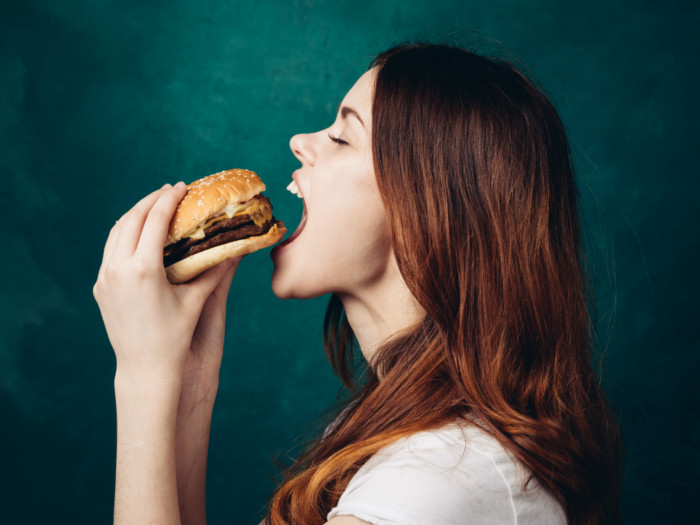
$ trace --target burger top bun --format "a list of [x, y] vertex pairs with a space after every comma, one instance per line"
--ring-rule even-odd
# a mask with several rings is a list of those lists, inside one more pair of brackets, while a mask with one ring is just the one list
[[166, 244], [171, 244], [178, 241], [193, 232], [210, 218], [217, 216], [226, 205], [248, 201], [265, 190], [265, 185], [256, 173], [243, 169], [233, 169], [209, 175], [188, 185], [188, 191], [177, 208], [171, 221]]

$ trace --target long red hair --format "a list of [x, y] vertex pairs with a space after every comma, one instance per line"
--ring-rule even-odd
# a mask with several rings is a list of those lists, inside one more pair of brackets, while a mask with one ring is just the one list
[[[438, 427], [472, 413], [484, 421], [492, 434], [561, 502], [570, 524], [620, 523], [621, 440], [592, 363], [593, 320], [589, 312], [593, 304], [585, 266], [578, 212], [578, 196], [567, 136], [555, 108], [539, 88], [507, 60], [481, 56], [462, 49], [442, 45], [414, 44], [397, 46], [379, 55], [370, 65], [378, 67], [372, 112], [374, 169], [390, 222], [395, 255], [404, 281], [427, 314], [421, 323], [386, 342], [378, 351], [359, 389], [340, 421], [287, 470], [284, 481], [273, 496], [267, 520], [272, 524], [322, 524], [358, 468], [379, 449], [414, 432]], [[352, 391], [357, 345], [339, 299], [332, 295], [327, 311], [324, 330], [326, 351], [334, 369]]]

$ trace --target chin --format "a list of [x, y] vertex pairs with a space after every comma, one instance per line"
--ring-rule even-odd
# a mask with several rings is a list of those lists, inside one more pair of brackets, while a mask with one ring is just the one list
[[274, 295], [280, 299], [289, 299], [296, 298], [294, 291], [294, 280], [292, 275], [290, 275], [289, 260], [286, 265], [283, 259], [285, 258], [278, 252], [281, 250], [273, 250], [271, 253], [271, 258], [273, 262], [273, 270], [271, 278], [271, 288]]
[[274, 295], [278, 298], [283, 300], [288, 299], [296, 298], [293, 293], [293, 291], [279, 276], [279, 271], [275, 268], [272, 275], [271, 282], [271, 288]]
[[273, 273], [271, 283], [271, 288], [274, 295], [278, 298], [283, 300], [290, 299], [309, 299], [321, 296], [329, 292], [321, 291], [315, 292], [311, 290], [306, 290], [299, 286], [299, 283], [292, 283], [279, 276], [277, 269]]
[[328, 282], [323, 283], [313, 271], [307, 270], [297, 271], [289, 265], [291, 261], [287, 260], [282, 262], [279, 257], [273, 257], [274, 267], [271, 279], [271, 288], [274, 295], [280, 299], [312, 299], [330, 293], [334, 291]]
[[306, 298], [300, 293], [300, 281], [299, 277], [295, 278], [288, 264], [280, 260], [282, 258], [273, 256], [273, 263], [274, 267], [271, 279], [271, 288], [274, 295], [280, 299], [297, 299]]

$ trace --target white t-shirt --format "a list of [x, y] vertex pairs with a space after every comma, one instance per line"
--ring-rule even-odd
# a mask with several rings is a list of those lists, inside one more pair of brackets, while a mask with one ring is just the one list
[[533, 480], [524, 488], [528, 473], [524, 467], [506, 451], [496, 439], [475, 423], [453, 423], [436, 430], [421, 432], [401, 439], [376, 453], [362, 466], [351, 480], [336, 506], [328, 515], [329, 520], [336, 516], [354, 516], [375, 525], [494, 525], [507, 524], [530, 525], [566, 525], [566, 519], [562, 507], [549, 492]]

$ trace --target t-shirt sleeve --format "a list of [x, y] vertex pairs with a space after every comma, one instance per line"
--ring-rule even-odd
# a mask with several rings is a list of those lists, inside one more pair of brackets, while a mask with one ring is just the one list
[[328, 519], [343, 515], [354, 516], [375, 525], [422, 525], [507, 524], [516, 523], [516, 513], [510, 486], [498, 464], [498, 457], [472, 445], [457, 432], [435, 433], [425, 432], [403, 439], [374, 455], [354, 476], [336, 506], [328, 515]]

